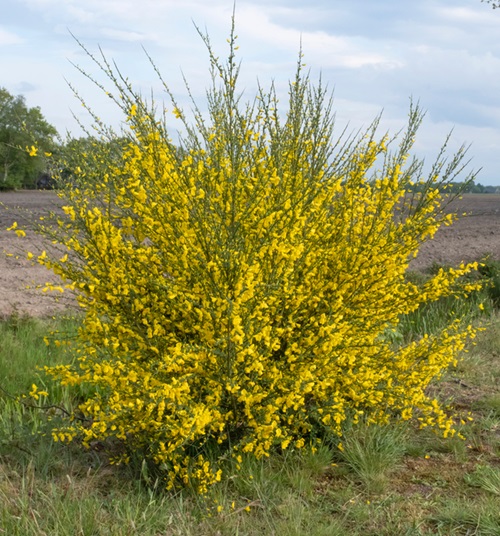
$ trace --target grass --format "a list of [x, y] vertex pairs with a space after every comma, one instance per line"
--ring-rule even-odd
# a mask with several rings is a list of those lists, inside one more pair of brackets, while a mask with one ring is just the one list
[[[215, 535], [390, 535], [500, 535], [500, 367], [500, 316], [487, 296], [474, 296], [458, 305], [474, 321], [487, 325], [456, 366], [433, 388], [440, 399], [449, 403], [458, 416], [457, 427], [465, 439], [453, 438], [445, 439], [411, 424], [405, 426], [367, 427], [362, 425], [347, 431], [341, 452], [335, 446], [321, 445], [317, 450], [287, 451], [259, 461], [244, 457], [241, 469], [201, 498], [188, 489], [166, 493], [155, 471], [138, 456], [128, 467], [109, 466], [103, 450], [84, 451], [75, 446], [65, 446], [51, 441], [50, 428], [60, 417], [60, 408], [38, 409], [24, 406], [12, 398], [29, 391], [33, 383], [44, 384], [43, 374], [36, 367], [68, 360], [67, 349], [44, 345], [43, 338], [54, 328], [73, 333], [78, 324], [70, 319], [32, 320], [15, 315], [0, 322], [0, 522], [0, 534], [25, 536], [94, 535], [118, 536]], [[404, 320], [400, 335], [404, 341], [417, 336], [457, 310], [454, 303], [439, 303]], [[79, 395], [60, 388], [52, 391], [49, 399], [39, 400], [40, 405], [72, 408]], [[487, 303], [487, 314], [479, 318], [479, 302]]]
[[343, 442], [343, 450], [339, 453], [342, 460], [359, 479], [367, 493], [382, 493], [388, 485], [389, 481], [388, 473], [395, 470], [405, 454], [408, 432], [407, 427], [399, 426], [365, 426], [361, 424], [346, 432]]

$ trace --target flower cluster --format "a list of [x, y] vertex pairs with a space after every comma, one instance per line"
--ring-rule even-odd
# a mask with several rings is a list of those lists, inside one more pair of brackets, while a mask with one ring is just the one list
[[[221, 66], [212, 55], [213, 71], [223, 79], [221, 89], [214, 85], [209, 102], [210, 124], [200, 115], [180, 148], [174, 145], [143, 99], [119, 85], [131, 135], [119, 158], [81, 158], [73, 187], [66, 189], [65, 217], [60, 219], [59, 241], [69, 252], [59, 259], [42, 255], [37, 260], [59, 274], [76, 293], [84, 314], [75, 364], [47, 369], [63, 385], [85, 385], [88, 396], [80, 407], [87, 420], [75, 420], [53, 433], [58, 440], [82, 439], [85, 445], [112, 437], [131, 449], [142, 449], [165, 473], [170, 486], [177, 481], [195, 483], [202, 492], [221, 478], [222, 459], [245, 452], [267, 457], [273, 448], [302, 447], [311, 437], [341, 436], [345, 420], [381, 423], [396, 415], [450, 431], [451, 421], [425, 388], [453, 362], [473, 329], [455, 322], [437, 336], [426, 336], [405, 346], [395, 346], [386, 333], [397, 328], [400, 317], [417, 309], [421, 304], [461, 291], [456, 281], [474, 267], [469, 265], [439, 273], [421, 287], [404, 278], [410, 261], [424, 241], [452, 220], [441, 212], [440, 178], [431, 175], [419, 196], [407, 194], [418, 170], [407, 159], [421, 114], [412, 108], [408, 130], [395, 152], [386, 137], [377, 140], [374, 128], [361, 138], [342, 144], [332, 142], [333, 119], [323, 87], [313, 88], [300, 69], [290, 88], [289, 110], [283, 119], [277, 111], [277, 97], [261, 92], [255, 102], [242, 110], [235, 92], [237, 69], [231, 54], [229, 64]], [[175, 105], [173, 115], [183, 121], [184, 113]]]

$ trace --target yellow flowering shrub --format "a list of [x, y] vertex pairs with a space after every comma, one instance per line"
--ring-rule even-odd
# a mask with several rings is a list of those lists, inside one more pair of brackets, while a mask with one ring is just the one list
[[[66, 218], [59, 219], [58, 239], [68, 252], [59, 258], [43, 255], [37, 260], [63, 277], [68, 287], [74, 289], [85, 314], [73, 365], [52, 367], [47, 371], [63, 385], [87, 386], [88, 397], [79, 407], [85, 418], [53, 431], [55, 440], [82, 439], [84, 445], [111, 438], [125, 446], [120, 461], [127, 461], [128, 453], [139, 448], [164, 471], [169, 487], [176, 482], [194, 483], [201, 492], [220, 479], [224, 459], [245, 453], [267, 457], [273, 448], [302, 447], [311, 437], [340, 436], [346, 419], [381, 423], [396, 415], [451, 432], [451, 420], [425, 389], [455, 360], [472, 329], [455, 322], [437, 336], [426, 336], [405, 346], [396, 347], [386, 333], [397, 328], [399, 319], [424, 303], [467, 290], [456, 283], [473, 265], [440, 272], [420, 287], [404, 278], [410, 261], [424, 241], [453, 219], [443, 213], [440, 188], [461, 165], [463, 153], [454, 156], [447, 167], [441, 158], [425, 180], [419, 162], [407, 159], [422, 115], [412, 107], [408, 129], [398, 141], [376, 136], [376, 123], [364, 136], [338, 141], [333, 138], [333, 116], [326, 88], [312, 86], [300, 65], [290, 86], [288, 110], [280, 114], [276, 94], [262, 91], [249, 105], [242, 105], [236, 89], [237, 75], [232, 37], [229, 61], [222, 66], [210, 51], [214, 83], [208, 94], [208, 114], [194, 107], [194, 126], [174, 100], [171, 112], [160, 121], [153, 108], [104, 64], [103, 68], [120, 90], [117, 100], [126, 113], [129, 138], [118, 158], [96, 152], [80, 157], [73, 185], [64, 189]], [[186, 134], [178, 147], [171, 141], [167, 129], [168, 117], [184, 120]], [[420, 194], [410, 194], [412, 181], [421, 182]]]

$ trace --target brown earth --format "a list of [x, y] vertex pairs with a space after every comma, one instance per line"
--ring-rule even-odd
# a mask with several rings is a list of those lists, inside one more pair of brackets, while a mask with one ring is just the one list
[[[25, 251], [30, 251], [35, 254], [49, 248], [51, 244], [34, 233], [32, 222], [52, 210], [58, 210], [61, 203], [55, 192], [39, 191], [23, 191], [19, 192], [0, 192], [0, 248], [5, 253], [0, 255], [0, 317], [15, 312], [39, 316], [50, 315], [71, 305], [75, 306], [74, 300], [64, 295], [57, 297], [50, 293], [45, 293], [40, 290], [47, 281], [56, 281], [55, 276], [42, 267], [27, 260]], [[500, 260], [500, 195], [488, 194], [465, 195], [461, 200], [456, 200], [450, 209], [460, 214], [467, 213], [467, 217], [461, 217], [453, 226], [441, 229], [436, 235], [434, 239], [423, 245], [417, 258], [412, 263], [411, 268], [417, 270], [425, 270], [434, 263], [456, 265], [463, 261], [477, 260], [488, 253], [495, 259]], [[27, 236], [23, 238], [5, 230], [15, 221], [27, 231]]]
[[500, 260], [500, 195], [494, 194], [469, 194], [455, 201], [447, 208], [461, 217], [450, 227], [442, 227], [433, 239], [422, 245], [418, 257], [411, 263], [411, 268], [415, 270], [424, 270], [428, 268], [434, 263], [456, 266], [462, 262], [469, 262], [481, 259], [486, 255], [490, 255], [492, 259]]
[[[55, 193], [50, 191], [22, 191], [18, 192], [0, 192], [0, 317], [15, 313], [37, 316], [48, 316], [63, 310], [69, 305], [67, 297], [47, 292], [43, 292], [43, 288], [47, 282], [58, 282], [57, 277], [45, 268], [27, 259], [26, 255], [28, 251], [36, 255], [51, 248], [52, 244], [35, 233], [33, 222], [38, 222], [40, 217], [47, 216], [49, 212], [59, 210], [61, 202]], [[18, 237], [15, 232], [6, 230], [13, 222], [17, 222], [19, 227], [26, 231], [26, 237]], [[70, 300], [74, 306], [74, 300]]]

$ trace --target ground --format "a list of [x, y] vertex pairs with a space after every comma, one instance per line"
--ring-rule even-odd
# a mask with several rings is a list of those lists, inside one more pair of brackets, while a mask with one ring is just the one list
[[[52, 246], [32, 231], [32, 221], [46, 215], [51, 211], [58, 210], [61, 203], [54, 191], [22, 191], [18, 192], [0, 192], [0, 317], [15, 312], [39, 316], [47, 316], [75, 304], [71, 298], [42, 292], [41, 288], [48, 281], [55, 281], [55, 277], [43, 267], [28, 261], [25, 252], [30, 250], [35, 254]], [[411, 268], [417, 270], [425, 270], [434, 263], [456, 265], [463, 261], [477, 260], [488, 253], [495, 259], [500, 260], [500, 195], [488, 194], [465, 195], [461, 200], [456, 200], [450, 209], [460, 214], [468, 214], [459, 219], [453, 226], [441, 229], [436, 235], [434, 239], [423, 245], [418, 256], [412, 263]], [[26, 237], [20, 238], [13, 232], [5, 231], [16, 220], [20, 226], [28, 229]]]
[[[56, 277], [44, 267], [30, 261], [26, 257], [26, 252], [30, 251], [35, 255], [51, 247], [50, 241], [43, 239], [33, 231], [33, 221], [38, 221], [40, 217], [48, 216], [49, 212], [59, 210], [61, 203], [55, 192], [30, 190], [15, 192], [0, 192], [0, 318], [15, 312], [37, 316], [49, 316], [68, 307], [68, 300], [64, 297], [41, 291], [47, 281], [57, 281]], [[27, 237], [19, 237], [12, 231], [5, 230], [16, 221], [19, 228], [26, 229]]]
[[423, 245], [417, 258], [412, 263], [412, 269], [425, 270], [434, 263], [456, 265], [463, 261], [467, 262], [478, 260], [485, 255], [489, 255], [496, 260], [500, 260], [500, 195], [492, 194], [468, 194], [451, 204], [448, 210], [462, 216], [450, 227], [444, 227], [440, 229], [434, 238]]

